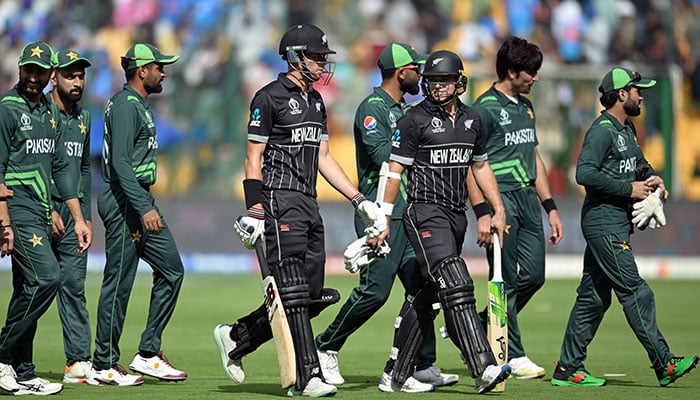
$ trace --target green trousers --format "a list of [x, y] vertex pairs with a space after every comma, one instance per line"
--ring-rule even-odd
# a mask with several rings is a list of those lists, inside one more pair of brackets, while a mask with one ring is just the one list
[[582, 279], [577, 290], [578, 295], [570, 315], [561, 350], [560, 365], [567, 369], [582, 369], [588, 344], [592, 341], [611, 302], [613, 290], [623, 308], [628, 323], [635, 335], [646, 351], [654, 369], [661, 369], [673, 356], [663, 336], [657, 327], [655, 302], [653, 292], [639, 274], [629, 241], [630, 237], [629, 233], [619, 233], [586, 239], [587, 245], [584, 256], [584, 269]]
[[[159, 211], [164, 229], [158, 234], [149, 233], [144, 229], [139, 213], [129, 205], [125, 195], [116, 185], [106, 185], [99, 194], [98, 210], [105, 227], [106, 262], [97, 312], [97, 329], [93, 365], [98, 370], [108, 369], [120, 360], [119, 340], [121, 336], [130, 295], [136, 276], [138, 262], [140, 258], [147, 262], [153, 270], [151, 295], [146, 326], [141, 336], [138, 351], [157, 353], [161, 348], [162, 334], [174, 311], [184, 275], [184, 268], [172, 234]], [[151, 198], [152, 203], [156, 210], [155, 201]]]
[[4, 326], [0, 332], [0, 362], [12, 365], [16, 371], [18, 382], [36, 378], [34, 365], [32, 359], [33, 343], [36, 332], [38, 319], [43, 315], [52, 303], [60, 284], [60, 272], [57, 260], [52, 251], [49, 241], [51, 227], [44, 221], [37, 222], [36, 218], [24, 220], [15, 215], [11, 215], [14, 235], [14, 249], [12, 253], [12, 267], [13, 289]]
[[[316, 337], [316, 345], [321, 350], [339, 351], [345, 343], [349, 336], [362, 326], [366, 322], [385, 304], [389, 296], [396, 276], [398, 276], [405, 289], [410, 287], [412, 274], [415, 268], [415, 253], [405, 234], [401, 220], [392, 220], [390, 226], [391, 235], [387, 241], [392, 251], [385, 259], [380, 259], [359, 271], [359, 285], [355, 287], [328, 328]], [[431, 366], [436, 361], [435, 346], [435, 332], [431, 329], [431, 334], [426, 338], [417, 365], [418, 370]], [[364, 225], [360, 219], [356, 217], [355, 224], [358, 235], [363, 234]], [[387, 324], [386, 329], [391, 330], [393, 325]]]
[[51, 243], [52, 249], [60, 266], [61, 280], [57, 296], [57, 308], [62, 325], [64, 348], [66, 359], [66, 365], [71, 365], [76, 361], [85, 361], [90, 360], [91, 330], [85, 295], [85, 284], [87, 265], [87, 252], [81, 253], [77, 251], [78, 245], [78, 239], [74, 231], [75, 223], [66, 206], [61, 202], [53, 202], [53, 209], [58, 212], [62, 219], [65, 227], [65, 234], [59, 237], [51, 236]]

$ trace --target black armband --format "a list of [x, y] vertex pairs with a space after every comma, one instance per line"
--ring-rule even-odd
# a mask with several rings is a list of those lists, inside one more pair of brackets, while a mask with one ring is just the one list
[[262, 181], [257, 179], [244, 179], [243, 183], [246, 208], [249, 208], [254, 205], [258, 203], [263, 203], [262, 190], [263, 188]]
[[475, 214], [477, 219], [485, 215], [490, 214], [490, 208], [487, 202], [482, 202], [480, 203], [472, 206], [472, 208]]
[[541, 202], [542, 206], [548, 215], [552, 210], [557, 210], [557, 206], [552, 198], [548, 198]]

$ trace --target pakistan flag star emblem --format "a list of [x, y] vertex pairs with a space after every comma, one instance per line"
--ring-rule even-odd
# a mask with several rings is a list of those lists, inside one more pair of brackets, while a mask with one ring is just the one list
[[42, 241], [43, 237], [38, 236], [35, 234], [32, 235], [34, 236], [30, 239], [29, 240], [31, 244], [32, 242], [32, 247], [40, 246], [44, 246], [43, 245]]
[[133, 243], [137, 243], [141, 241], [140, 240], [142, 236], [140, 232], [139, 231], [135, 231], [137, 232], [132, 233], [132, 241]]

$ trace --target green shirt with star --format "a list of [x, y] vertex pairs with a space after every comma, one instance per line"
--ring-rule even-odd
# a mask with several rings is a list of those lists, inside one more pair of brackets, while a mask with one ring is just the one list
[[[382, 162], [389, 162], [392, 146], [392, 137], [398, 120], [404, 113], [403, 103], [398, 103], [384, 90], [380, 87], [375, 87], [372, 93], [361, 102], [356, 110], [353, 129], [354, 133], [358, 181], [358, 189], [370, 200], [376, 199], [378, 185], [379, 173]], [[404, 173], [400, 189], [400, 196], [398, 196], [393, 208], [392, 219], [401, 219], [406, 205], [406, 176]]]
[[69, 172], [68, 162], [62, 149], [63, 143], [62, 136], [63, 128], [58, 107], [49, 101], [46, 95], [42, 95], [39, 104], [31, 100], [16, 86], [0, 97], [0, 182], [14, 191], [14, 197], [8, 200], [8, 207], [12, 221], [33, 222], [41, 220], [51, 225], [51, 180], [55, 180], [60, 198], [65, 199], [77, 198], [77, 184]]
[[157, 156], [157, 150], [158, 146], [155, 123], [150, 103], [129, 86], [125, 84], [123, 89], [112, 96], [107, 104], [105, 114], [105, 129], [104, 133], [102, 175], [106, 184], [118, 184], [129, 199], [129, 203], [141, 216], [153, 209], [148, 191], [143, 187], [149, 187], [156, 182]]
[[[68, 113], [59, 110], [59, 115], [63, 128], [63, 133], [62, 137], [63, 145], [58, 149], [64, 152], [69, 165], [67, 171], [70, 175], [70, 179], [77, 182], [77, 194], [85, 221], [91, 221], [91, 178], [90, 147], [90, 133], [91, 119], [89, 111], [81, 108], [78, 104], [74, 104], [72, 112]], [[54, 207], [59, 206], [55, 203], [63, 203], [54, 181], [51, 191], [54, 203]]]
[[636, 180], [636, 169], [647, 166], [651, 174], [656, 174], [644, 156], [637, 142], [634, 126], [629, 120], [623, 125], [613, 116], [604, 110], [586, 133], [576, 169], [576, 181], [585, 188], [586, 194], [581, 213], [581, 225], [584, 237], [596, 237], [611, 233], [632, 232], [631, 213], [631, 204], [632, 182]]
[[486, 138], [486, 145], [489, 163], [497, 180], [500, 192], [506, 192], [533, 185], [537, 177], [537, 169], [535, 151], [538, 141], [535, 129], [536, 121], [533, 106], [529, 99], [521, 95], [511, 99], [493, 86], [477, 98], [472, 108], [478, 112], [482, 123], [482, 128]]

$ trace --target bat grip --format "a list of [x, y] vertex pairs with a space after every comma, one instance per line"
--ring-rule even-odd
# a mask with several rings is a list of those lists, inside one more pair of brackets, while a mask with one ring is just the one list
[[266, 256], [265, 251], [263, 247], [263, 242], [262, 237], [255, 242], [254, 246], [256, 255], [259, 263], [262, 276], [264, 278], [271, 274], [268, 266], [266, 260]]

